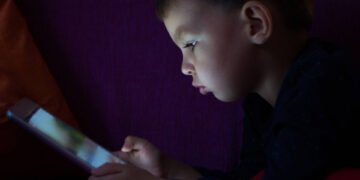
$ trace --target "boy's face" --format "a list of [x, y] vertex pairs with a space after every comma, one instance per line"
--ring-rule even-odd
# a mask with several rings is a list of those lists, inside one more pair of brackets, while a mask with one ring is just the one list
[[202, 94], [213, 93], [216, 98], [222, 101], [227, 102], [236, 100], [244, 96], [254, 89], [254, 83], [256, 79], [255, 58], [254, 47], [246, 37], [244, 25], [240, 18], [240, 10], [235, 10], [231, 12], [226, 12], [220, 7], [213, 6], [197, 0], [182, 0], [180, 1], [173, 1], [167, 10], [164, 20], [165, 25], [171, 37], [175, 43], [181, 50], [183, 56], [182, 71], [185, 75], [189, 75], [193, 77], [193, 86], [198, 87]]

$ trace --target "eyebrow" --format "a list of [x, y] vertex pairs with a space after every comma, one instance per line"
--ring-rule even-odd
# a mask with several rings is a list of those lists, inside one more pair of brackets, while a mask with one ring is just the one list
[[184, 32], [184, 27], [181, 26], [177, 28], [174, 34], [174, 38], [175, 42], [179, 42], [180, 38], [183, 36]]

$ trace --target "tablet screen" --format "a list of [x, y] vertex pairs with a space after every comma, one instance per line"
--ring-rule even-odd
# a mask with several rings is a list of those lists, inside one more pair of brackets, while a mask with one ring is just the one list
[[94, 142], [78, 131], [61, 121], [57, 119], [42, 108], [38, 108], [26, 121], [33, 127], [49, 138], [57, 144], [64, 148], [72, 154], [79, 158], [87, 164], [94, 168], [96, 168], [102, 165], [107, 162], [122, 163], [124, 162], [113, 155], [108, 151]]

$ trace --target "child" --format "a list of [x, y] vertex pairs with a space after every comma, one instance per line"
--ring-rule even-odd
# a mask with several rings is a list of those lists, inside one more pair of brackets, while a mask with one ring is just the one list
[[264, 179], [288, 180], [301, 179], [322, 179], [334, 171], [346, 167], [360, 166], [359, 149], [351, 144], [358, 140], [359, 119], [355, 108], [359, 98], [356, 91], [359, 82], [354, 79], [351, 62], [345, 54], [333, 46], [315, 39], [308, 39], [307, 31], [311, 23], [311, 14], [306, 0], [157, 0], [157, 10], [175, 44], [181, 49], [183, 55], [182, 72], [186, 75], [192, 76], [194, 87], [198, 88], [201, 94], [212, 93], [219, 101], [230, 102], [245, 97], [244, 108], [246, 116], [244, 120], [244, 142], [241, 154], [242, 160], [240, 166], [231, 173], [225, 174], [195, 169], [163, 155], [159, 150], [146, 140], [135, 137], [127, 137], [121, 152], [116, 153], [130, 164], [127, 165], [107, 164], [93, 171], [90, 179], [159, 179], [163, 178], [174, 179], [249, 179], [264, 169]]

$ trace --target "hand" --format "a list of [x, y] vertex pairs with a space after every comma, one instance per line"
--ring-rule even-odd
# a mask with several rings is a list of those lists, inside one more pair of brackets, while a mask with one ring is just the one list
[[146, 170], [156, 177], [164, 177], [166, 173], [165, 172], [163, 166], [163, 158], [164, 158], [161, 152], [152, 144], [146, 140], [144, 139], [132, 136], [128, 136], [125, 140], [124, 144], [120, 152], [115, 152], [116, 156], [117, 155], [122, 159], [134, 165], [139, 168]]
[[152, 174], [155, 177], [161, 178], [182, 179], [190, 180], [194, 179], [198, 179], [202, 176], [195, 170], [192, 167], [170, 158], [162, 153], [152, 144], [146, 140], [136, 137], [130, 136], [126, 138], [121, 151], [114, 153], [122, 159], [137, 167], [145, 170]]
[[91, 171], [92, 175], [93, 176], [89, 177], [89, 180], [125, 180], [158, 180], [161, 179], [152, 175], [148, 172], [146, 170], [140, 169], [132, 165], [123, 165], [115, 163], [106, 163], [100, 167]]

